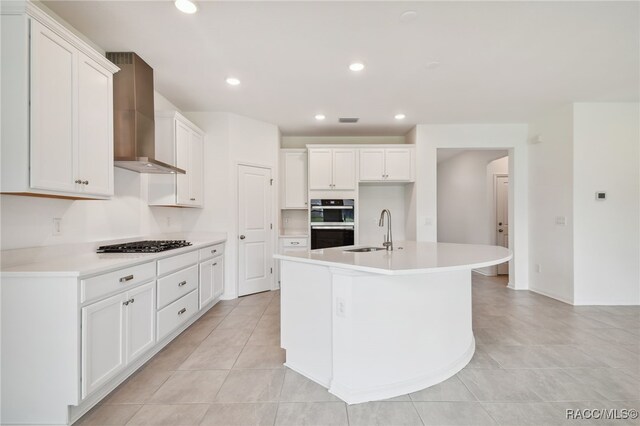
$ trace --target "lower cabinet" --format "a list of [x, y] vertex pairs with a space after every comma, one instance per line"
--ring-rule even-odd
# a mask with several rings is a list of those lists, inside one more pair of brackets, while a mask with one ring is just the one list
[[192, 292], [184, 296], [157, 312], [158, 341], [161, 340], [188, 320], [198, 311], [198, 290], [193, 290]]
[[224, 256], [218, 256], [211, 259], [201, 262], [199, 266], [200, 281], [199, 304], [199, 308], [201, 309], [206, 305], [222, 294], [224, 290]]
[[155, 281], [134, 288], [131, 290], [92, 304], [82, 308], [82, 397], [84, 398], [119, 373], [127, 365], [155, 344], [154, 316], [155, 312]]

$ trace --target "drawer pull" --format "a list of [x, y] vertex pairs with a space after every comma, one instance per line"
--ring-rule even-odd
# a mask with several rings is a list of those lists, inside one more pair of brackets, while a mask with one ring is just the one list
[[186, 308], [182, 308], [179, 312], [178, 310], [178, 315], [180, 315], [184, 314], [187, 310]]
[[129, 300], [129, 303], [133, 304], [135, 300], [136, 299], [132, 298]]
[[217, 251], [217, 249], [213, 249], [212, 251], [211, 249], [211, 254], [215, 254]]
[[301, 242], [294, 241], [289, 243], [291, 244], [289, 245], [299, 245], [300, 243]]
[[216, 262], [211, 265], [213, 266], [217, 266], [217, 262]]
[[187, 283], [186, 279], [185, 281], [183, 281], [179, 283], [178, 282], [178, 287], [181, 287], [187, 284]]
[[128, 301], [124, 301], [126, 302], [123, 302], [124, 307], [125, 306], [129, 305], [130, 302]]
[[119, 281], [120, 282], [122, 283], [125, 282], [132, 280], [134, 277], [133, 273], [132, 275], [130, 275], [123, 277], [120, 278]]

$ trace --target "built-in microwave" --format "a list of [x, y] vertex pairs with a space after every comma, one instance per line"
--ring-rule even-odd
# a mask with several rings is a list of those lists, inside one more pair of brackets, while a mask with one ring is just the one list
[[310, 205], [311, 249], [316, 249], [354, 245], [354, 199], [312, 199]]

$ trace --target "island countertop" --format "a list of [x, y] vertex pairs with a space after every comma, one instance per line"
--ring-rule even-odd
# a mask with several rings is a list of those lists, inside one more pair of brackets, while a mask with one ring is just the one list
[[349, 252], [344, 250], [365, 246], [354, 246], [281, 253], [274, 255], [275, 259], [327, 266], [386, 275], [403, 275], [442, 272], [477, 268], [499, 264], [507, 261], [512, 258], [511, 250], [498, 246], [409, 241], [394, 242], [394, 251], [384, 250], [360, 253]]

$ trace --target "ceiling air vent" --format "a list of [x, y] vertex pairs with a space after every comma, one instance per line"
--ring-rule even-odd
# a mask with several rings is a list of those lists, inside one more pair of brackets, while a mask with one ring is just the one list
[[342, 117], [340, 118], [339, 119], [339, 123], [357, 123], [359, 119], [360, 118], [354, 118]]

